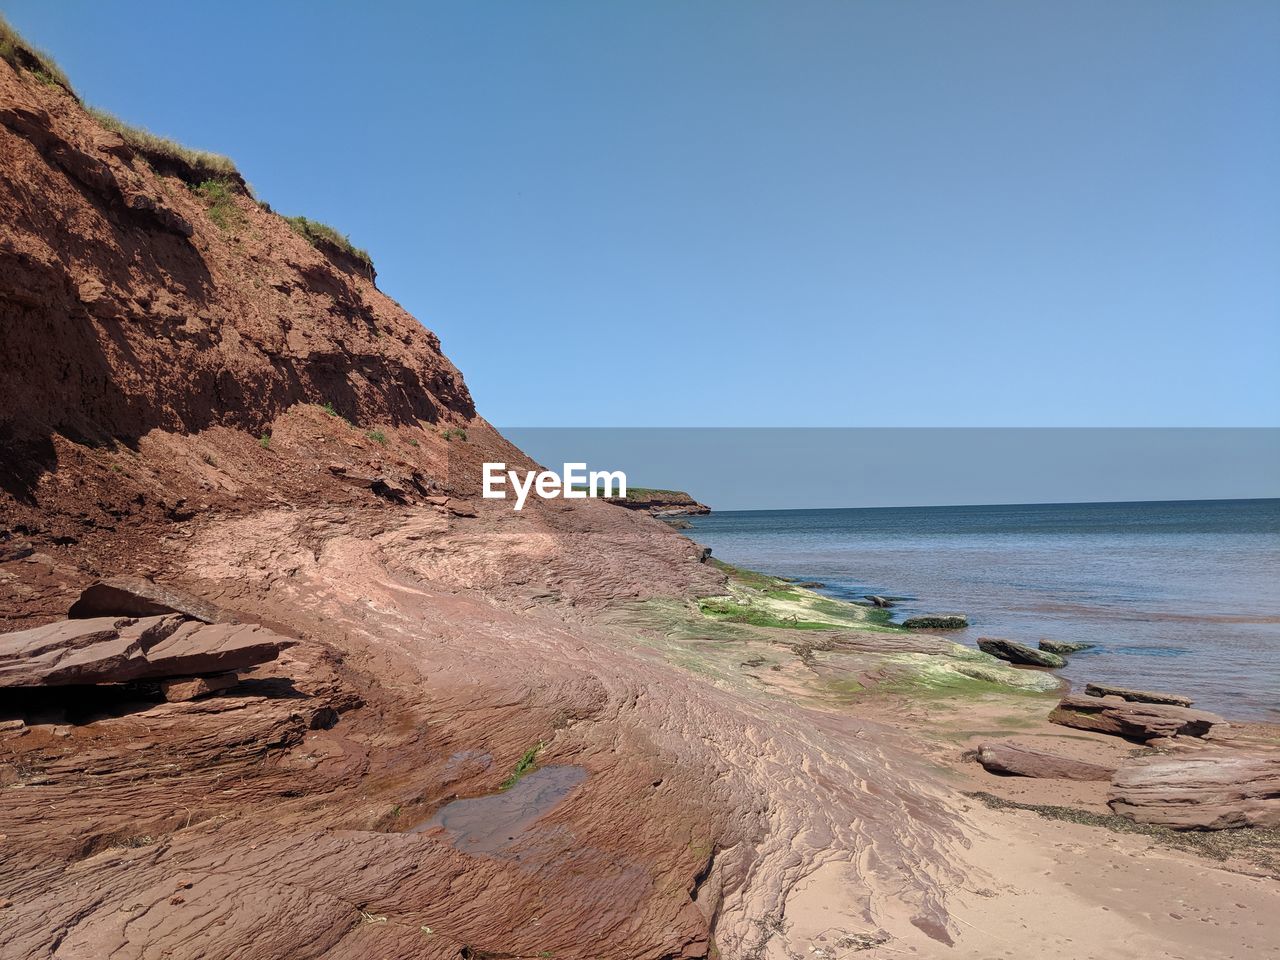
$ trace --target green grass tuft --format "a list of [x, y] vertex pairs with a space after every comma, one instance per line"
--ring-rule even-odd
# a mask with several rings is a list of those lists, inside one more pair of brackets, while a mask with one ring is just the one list
[[388, 442], [386, 436], [382, 431], [376, 430], [371, 430], [366, 432], [365, 436], [369, 439], [380, 444], [384, 445]]
[[537, 756], [545, 746], [541, 741], [524, 753], [517, 762], [512, 774], [500, 784], [500, 790], [508, 790], [513, 786], [527, 773], [535, 767]]
[[327, 224], [301, 216], [283, 218], [292, 229], [314, 246], [323, 251], [328, 245], [351, 257], [372, 271], [373, 265], [370, 255], [363, 249], [354, 246], [348, 237]]
[[230, 230], [239, 226], [243, 221], [243, 215], [236, 203], [234, 187], [227, 181], [218, 179], [212, 179], [201, 182], [194, 191], [205, 201], [210, 219], [222, 230]]
[[270, 449], [271, 443], [271, 437], [269, 433], [263, 433], [259, 439], [259, 446], [263, 449]]

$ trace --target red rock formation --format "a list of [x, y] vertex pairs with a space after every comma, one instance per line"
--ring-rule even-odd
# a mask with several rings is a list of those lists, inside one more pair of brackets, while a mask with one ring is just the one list
[[1225, 723], [1222, 717], [1208, 712], [1171, 705], [1128, 701], [1112, 696], [1105, 697], [1070, 695], [1062, 700], [1048, 717], [1053, 722], [1076, 728], [1114, 734], [1145, 742], [1157, 737], [1188, 736], [1203, 737], [1217, 725]]
[[24, 412], [10, 425], [21, 439], [37, 443], [56, 431], [90, 440], [133, 440], [156, 428], [189, 433], [220, 424], [260, 433], [285, 409], [300, 402], [331, 403], [338, 413], [358, 422], [425, 423], [475, 415], [471, 398], [456, 368], [441, 354], [439, 340], [359, 274], [341, 268], [246, 195], [234, 197], [234, 231], [226, 231], [211, 219], [200, 196], [175, 176], [161, 177], [117, 135], [99, 126], [59, 89], [31, 83], [5, 63], [0, 69], [0, 206], [6, 215], [0, 252], [1, 352], [9, 369], [0, 381], [0, 409]]
[[1280, 826], [1280, 752], [1230, 749], [1207, 749], [1194, 752], [1136, 758], [1120, 768], [1113, 779], [1108, 802], [1113, 811], [1144, 823], [1158, 824], [1181, 829], [1218, 829]]
[[257, 625], [207, 624], [172, 614], [139, 619], [111, 617], [64, 621], [0, 636], [0, 687], [48, 687], [112, 683], [233, 671], [274, 660], [291, 641]]
[[1114, 768], [1068, 757], [1009, 741], [993, 741], [980, 744], [976, 757], [983, 767], [993, 773], [1037, 778], [1066, 779], [1088, 781], [1109, 781], [1115, 772]]
[[1183, 707], [1191, 707], [1193, 702], [1190, 698], [1180, 695], [1127, 688], [1095, 683], [1087, 683], [1084, 693], [1089, 696], [1100, 697], [1118, 697], [1129, 702], [1164, 704]]

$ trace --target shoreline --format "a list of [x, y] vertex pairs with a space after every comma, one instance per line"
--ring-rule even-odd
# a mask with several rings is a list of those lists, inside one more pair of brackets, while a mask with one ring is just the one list
[[[842, 511], [810, 512], [803, 520], [783, 515], [749, 517], [718, 514], [694, 521], [690, 534], [720, 556], [797, 579], [824, 582], [822, 594], [861, 604], [869, 594], [912, 594], [894, 609], [900, 619], [952, 608], [970, 615], [973, 624], [953, 638], [973, 647], [980, 637], [1007, 638], [1034, 646], [1041, 640], [1094, 643], [1094, 649], [1072, 660], [1064, 675], [1075, 681], [1169, 688], [1193, 695], [1201, 707], [1261, 722], [1280, 722], [1280, 706], [1271, 695], [1280, 678], [1273, 652], [1280, 648], [1280, 609], [1265, 574], [1267, 550], [1275, 540], [1280, 517], [1269, 502], [1261, 512], [1248, 504], [1241, 513], [1232, 501], [1214, 508], [1138, 510], [1112, 516], [1094, 528], [1072, 508], [1048, 510], [1029, 521], [994, 507], [955, 520], [930, 518], [927, 511], [895, 510], [877, 520], [841, 518]], [[1076, 520], [1087, 528], [1076, 534]]]
[[[991, 662], [976, 685], [929, 676], [928, 668], [918, 669], [914, 678], [880, 683], [890, 695], [887, 702], [868, 684], [868, 697], [848, 699], [843, 706], [862, 715], [897, 721], [921, 699], [952, 713], [943, 723], [932, 710], [927, 724], [916, 726], [929, 757], [969, 788], [964, 791], [994, 809], [1023, 809], [1052, 820], [1085, 824], [1115, 832], [1140, 834], [1168, 846], [1198, 854], [1249, 873], [1280, 879], [1280, 830], [1276, 828], [1248, 828], [1226, 833], [1191, 834], [1119, 817], [1106, 805], [1110, 780], [1076, 780], [1047, 776], [996, 775], [977, 763], [977, 751], [984, 743], [999, 742], [1058, 752], [1074, 761], [1121, 766], [1132, 757], [1167, 754], [1204, 745], [1280, 751], [1280, 723], [1232, 718], [1214, 728], [1209, 739], [1160, 737], [1143, 746], [1141, 741], [1052, 723], [1048, 716], [1055, 704], [1078, 689], [1076, 682], [1056, 669], [1006, 663], [966, 647]], [[892, 629], [897, 636], [932, 637], [940, 641], [928, 656], [947, 658], [948, 629], [907, 630], [886, 621], [891, 610], [831, 597], [815, 584], [812, 590], [800, 588], [792, 580], [715, 561], [733, 579], [762, 591], [766, 611], [777, 609], [777, 590], [821, 598], [812, 608], [831, 611], [821, 599], [854, 607], [872, 620], [859, 628]], [[775, 628], [781, 625], [775, 612], [768, 620], [744, 615], [740, 606], [729, 618]], [[806, 630], [816, 625], [799, 619], [783, 629]], [[1032, 678], [1052, 678], [1053, 682], [1035, 683]]]

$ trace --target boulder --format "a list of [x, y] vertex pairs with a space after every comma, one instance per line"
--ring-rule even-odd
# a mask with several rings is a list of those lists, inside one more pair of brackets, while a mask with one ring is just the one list
[[1280, 827], [1280, 753], [1225, 749], [1208, 749], [1196, 752], [1135, 758], [1117, 770], [1107, 799], [1112, 811], [1142, 823], [1157, 824], [1179, 829], [1222, 829], [1244, 827]]
[[961, 614], [931, 614], [914, 617], [903, 621], [902, 626], [911, 629], [960, 629], [968, 626], [967, 617]]
[[477, 516], [476, 508], [472, 502], [454, 498], [450, 498], [446, 505], [448, 512], [454, 517], [472, 518]]
[[161, 680], [160, 685], [161, 692], [166, 702], [181, 702], [193, 700], [234, 686], [240, 678], [233, 672], [203, 677], [196, 677]]
[[978, 640], [979, 650], [1011, 663], [1048, 668], [1060, 668], [1066, 665], [1065, 659], [1057, 654], [1035, 649], [1012, 640], [985, 637]]
[[1075, 728], [1117, 735], [1145, 742], [1158, 737], [1187, 736], [1203, 737], [1216, 725], [1225, 723], [1224, 719], [1212, 713], [1172, 705], [1132, 702], [1116, 697], [1104, 697], [1069, 695], [1063, 699], [1047, 718], [1052, 722]]
[[1179, 695], [1119, 687], [1093, 683], [1088, 683], [1085, 688], [1085, 694], [1094, 697], [1115, 696], [1127, 701], [1190, 707], [1194, 701], [1190, 698]]
[[991, 773], [1037, 778], [1064, 779], [1090, 781], [1110, 781], [1116, 768], [1070, 758], [1025, 746], [1012, 741], [990, 741], [980, 745], [977, 754], [978, 762]]
[[102, 617], [150, 617], [163, 614], [178, 614], [207, 623], [236, 621], [236, 615], [178, 589], [138, 577], [120, 577], [96, 582], [85, 589], [67, 613], [73, 620]]
[[1097, 644], [1091, 643], [1060, 641], [1043, 639], [1038, 642], [1039, 650], [1062, 656], [1095, 648]]
[[145, 652], [149, 667], [144, 677], [169, 677], [232, 671], [276, 659], [281, 651], [295, 642], [258, 625], [226, 624], [202, 624], [188, 621]]
[[0, 635], [0, 687], [35, 687], [112, 683], [226, 672], [273, 660], [293, 641], [257, 625], [206, 624], [171, 614], [144, 618], [112, 617], [62, 621], [27, 630]]

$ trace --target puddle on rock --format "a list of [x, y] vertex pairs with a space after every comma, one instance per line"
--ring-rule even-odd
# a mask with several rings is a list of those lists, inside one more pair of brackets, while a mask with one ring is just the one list
[[517, 839], [540, 817], [549, 811], [588, 776], [586, 768], [572, 765], [553, 765], [540, 768], [524, 776], [513, 786], [504, 792], [481, 797], [456, 800], [444, 806], [427, 822], [415, 828], [414, 833], [438, 827], [444, 828], [456, 848], [470, 854], [495, 854]]

